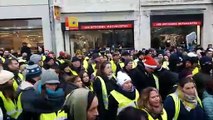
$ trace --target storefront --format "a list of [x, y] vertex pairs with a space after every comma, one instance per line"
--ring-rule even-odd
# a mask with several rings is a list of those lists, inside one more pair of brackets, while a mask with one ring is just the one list
[[15, 20], [11, 19], [9, 20], [0, 20], [0, 48], [4, 48], [6, 50], [12, 50], [19, 51], [21, 48], [23, 42], [29, 43], [28, 44], [28, 46], [31, 48], [32, 52], [36, 52], [38, 46], [43, 46], [43, 38], [42, 27], [42, 23], [41, 19], [21, 19]]
[[168, 47], [168, 45], [175, 46], [181, 46], [189, 49], [201, 44], [202, 39], [201, 39], [203, 23], [203, 14], [187, 14], [185, 15], [154, 15], [150, 17], [151, 21], [150, 24], [151, 22], [151, 47], [156, 48], [156, 49]]
[[78, 23], [78, 27], [75, 29], [71, 29], [63, 23], [62, 25], [65, 32], [68, 32], [69, 38], [69, 45], [70, 51], [76, 52], [74, 51], [79, 50], [85, 49], [87, 51], [91, 51], [98, 48], [107, 48], [111, 50], [114, 50], [118, 48], [129, 49], [133, 49], [134, 47], [134, 21], [111, 21], [109, 22], [80, 22]]
[[0, 15], [1, 13], [0, 20], [0, 48], [4, 48], [7, 50], [12, 50], [12, 49], [18, 52], [19, 52], [23, 42], [26, 42], [33, 52], [36, 52], [38, 46], [44, 46], [45, 49], [52, 50], [51, 32], [50, 28], [49, 9], [48, 0], [39, 0], [35, 1], [29, 0], [23, 0], [21, 3], [17, 1], [17, 2], [13, 0], [2, 0], [0, 4]]

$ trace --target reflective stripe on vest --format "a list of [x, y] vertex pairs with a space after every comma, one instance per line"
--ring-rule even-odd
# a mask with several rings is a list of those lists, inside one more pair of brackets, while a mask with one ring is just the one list
[[74, 75], [78, 75], [78, 73], [77, 72], [72, 70], [71, 68], [70, 70], [73, 76]]
[[[180, 109], [180, 99], [179, 99], [177, 94], [175, 93], [170, 94], [168, 95], [171, 96], [174, 102], [175, 108], [175, 112], [174, 116], [172, 120], [177, 120], [179, 115]], [[197, 97], [198, 103], [199, 103], [201, 107], [203, 107], [202, 104], [202, 103], [199, 97]]]
[[111, 64], [113, 73], [116, 73], [117, 67], [117, 66], [113, 60], [110, 61]]
[[18, 73], [18, 77], [23, 81], [24, 79], [24, 75], [20, 73]]
[[40, 120], [66, 120], [67, 118], [67, 113], [66, 113], [63, 111], [59, 110], [57, 113], [57, 115], [55, 112], [51, 113], [47, 113], [43, 114], [40, 115]]
[[57, 61], [61, 64], [65, 63], [66, 62], [62, 59], [57, 59]]
[[99, 78], [99, 79], [101, 83], [102, 93], [102, 95], [104, 106], [105, 109], [108, 110], [108, 97], [106, 85], [104, 80], [99, 76], [96, 77]]
[[124, 62], [120, 62], [119, 64], [121, 69], [122, 68], [125, 66]]
[[1, 58], [2, 63], [5, 63], [5, 59], [6, 58], [2, 57]]
[[7, 115], [11, 117], [12, 118], [17, 119], [22, 112], [21, 97], [21, 93], [19, 94], [17, 102], [16, 100], [15, 103], [10, 99], [5, 97], [2, 92], [0, 92], [0, 96], [2, 99], [4, 106], [6, 110]]
[[18, 89], [18, 84], [14, 79], [13, 83], [13, 87], [15, 91]]
[[[166, 113], [165, 109], [163, 109], [163, 114], [161, 116], [162, 120], [167, 120], [168, 119], [167, 116], [167, 111]], [[148, 117], [148, 120], [158, 120], [160, 119], [155, 119], [144, 109], [142, 109], [143, 111], [147, 113]]]
[[157, 76], [153, 74], [153, 75], [155, 82], [156, 87], [159, 91], [159, 80]]
[[46, 56], [44, 55], [42, 55], [41, 60], [44, 61], [46, 60]]
[[87, 70], [89, 65], [88, 63], [89, 57], [85, 57], [83, 61], [83, 66], [85, 70]]
[[135, 98], [136, 99], [132, 100], [128, 98], [122, 94], [118, 92], [115, 90], [111, 91], [110, 93], [115, 99], [118, 103], [118, 107], [117, 114], [117, 116], [120, 112], [121, 111], [125, 108], [131, 106], [136, 108], [137, 106], [137, 102], [139, 98], [139, 93], [136, 89], [135, 92]]
[[192, 75], [194, 75], [198, 73], [199, 72], [199, 68], [197, 67], [195, 67], [192, 72]]
[[96, 68], [96, 64], [92, 64], [93, 71], [96, 72], [98, 70]]

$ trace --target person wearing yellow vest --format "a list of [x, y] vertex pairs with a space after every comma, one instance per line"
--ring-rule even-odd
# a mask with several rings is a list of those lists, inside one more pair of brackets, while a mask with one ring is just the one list
[[131, 78], [125, 73], [121, 71], [120, 70], [117, 74], [117, 83], [119, 87], [118, 87], [114, 90], [110, 92], [109, 99], [109, 105], [108, 112], [107, 116], [106, 116], [108, 120], [115, 120], [117, 115], [125, 108], [131, 106], [136, 108], [137, 106], [137, 102], [139, 98], [139, 93], [136, 88], [135, 88], [131, 82]]
[[19, 117], [22, 112], [22, 107], [20, 98], [20, 94], [17, 98], [16, 92], [13, 86], [14, 79], [13, 81], [14, 74], [11, 72], [5, 70], [1, 70], [0, 73], [0, 107], [2, 110], [4, 119], [2, 120], [19, 120]]
[[81, 79], [82, 83], [83, 81], [83, 86], [87, 88], [92, 91], [93, 91], [93, 82], [91, 81], [87, 72], [83, 70], [83, 71], [80, 72], [79, 75]]
[[199, 72], [198, 63], [198, 59], [197, 54], [191, 52], [189, 53], [188, 53], [184, 60], [184, 68], [187, 69], [191, 70], [193, 75], [197, 74]]
[[94, 79], [93, 88], [95, 93], [96, 93], [99, 103], [98, 109], [99, 113], [99, 118], [102, 120], [109, 120], [106, 117], [108, 109], [108, 96], [112, 90], [114, 90], [117, 86], [115, 78], [113, 76], [112, 68], [110, 62], [106, 61], [101, 64], [97, 72], [97, 75], [95, 81]]
[[178, 86], [175, 92], [167, 96], [167, 97], [164, 102], [164, 107], [167, 112], [169, 120], [205, 120], [205, 113], [200, 99], [198, 96], [195, 83], [193, 79], [192, 78], [192, 73], [191, 75], [185, 74], [187, 75], [178, 75], [181, 76], [178, 83]]
[[71, 73], [71, 75], [77, 75], [81, 72], [80, 71], [84, 69], [81, 63], [81, 60], [79, 58], [75, 57], [73, 57], [71, 61], [70, 69]]
[[120, 55], [119, 51], [117, 51], [113, 53], [112, 56], [112, 60], [110, 62], [112, 66], [112, 70], [115, 75], [117, 74], [117, 73], [121, 68], [119, 63], [120, 61]]
[[[43, 96], [45, 96], [49, 98], [51, 100], [58, 100], [62, 102], [61, 105], [64, 103], [64, 98], [65, 96], [64, 91], [63, 89], [59, 87], [59, 83], [60, 83], [59, 79], [56, 73], [50, 70], [47, 70], [43, 72], [41, 76], [41, 80], [38, 84], [37, 89], [38, 93], [39, 93]], [[59, 110], [49, 113], [42, 113], [39, 120], [56, 120], [58, 119], [62, 120], [66, 120], [67, 119], [67, 115], [63, 110]], [[61, 108], [62, 109], [62, 105]]]
[[96, 72], [97, 70], [97, 69], [96, 65], [101, 63], [101, 55], [98, 53], [93, 53], [91, 61], [88, 66], [87, 71], [90, 77], [91, 77], [92, 73]]
[[11, 59], [7, 59], [5, 62], [3, 66], [5, 71], [6, 70], [7, 70], [13, 73], [14, 75], [14, 79], [17, 84], [20, 85], [23, 80], [25, 80], [24, 76], [19, 71], [19, 63], [17, 59], [13, 58]]
[[171, 120], [167, 118], [167, 113], [163, 107], [163, 105], [161, 97], [157, 89], [153, 87], [148, 87], [146, 88], [141, 92], [140, 97], [138, 101], [138, 108], [147, 113], [148, 117], [148, 120]]

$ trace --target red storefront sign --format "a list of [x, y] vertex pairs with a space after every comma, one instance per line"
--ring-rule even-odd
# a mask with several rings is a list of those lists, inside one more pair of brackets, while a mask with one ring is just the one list
[[154, 22], [152, 23], [152, 27], [163, 27], [178, 26], [190, 26], [197, 25], [201, 25], [201, 21], [191, 21], [187, 22]]
[[91, 25], [80, 25], [80, 29], [83, 30], [98, 30], [113, 29], [124, 29], [133, 28], [133, 24], [129, 23], [125, 24], [108, 24], [94, 25], [95, 24]]

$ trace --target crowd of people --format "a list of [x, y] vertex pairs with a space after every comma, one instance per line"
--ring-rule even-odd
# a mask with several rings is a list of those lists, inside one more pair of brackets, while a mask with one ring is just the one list
[[206, 50], [201, 47], [197, 47], [192, 51], [188, 51], [180, 47], [170, 47], [163, 50], [156, 50], [152, 48], [139, 50], [116, 50], [112, 51], [104, 50], [98, 50], [92, 53], [83, 52], [78, 49], [73, 56], [63, 51], [58, 54], [47, 50], [43, 51], [40, 49], [38, 53], [31, 54], [26, 47], [19, 56], [14, 52], [0, 49], [0, 106], [3, 120], [213, 120], [213, 79], [212, 75], [213, 61], [213, 49], [210, 45]]

